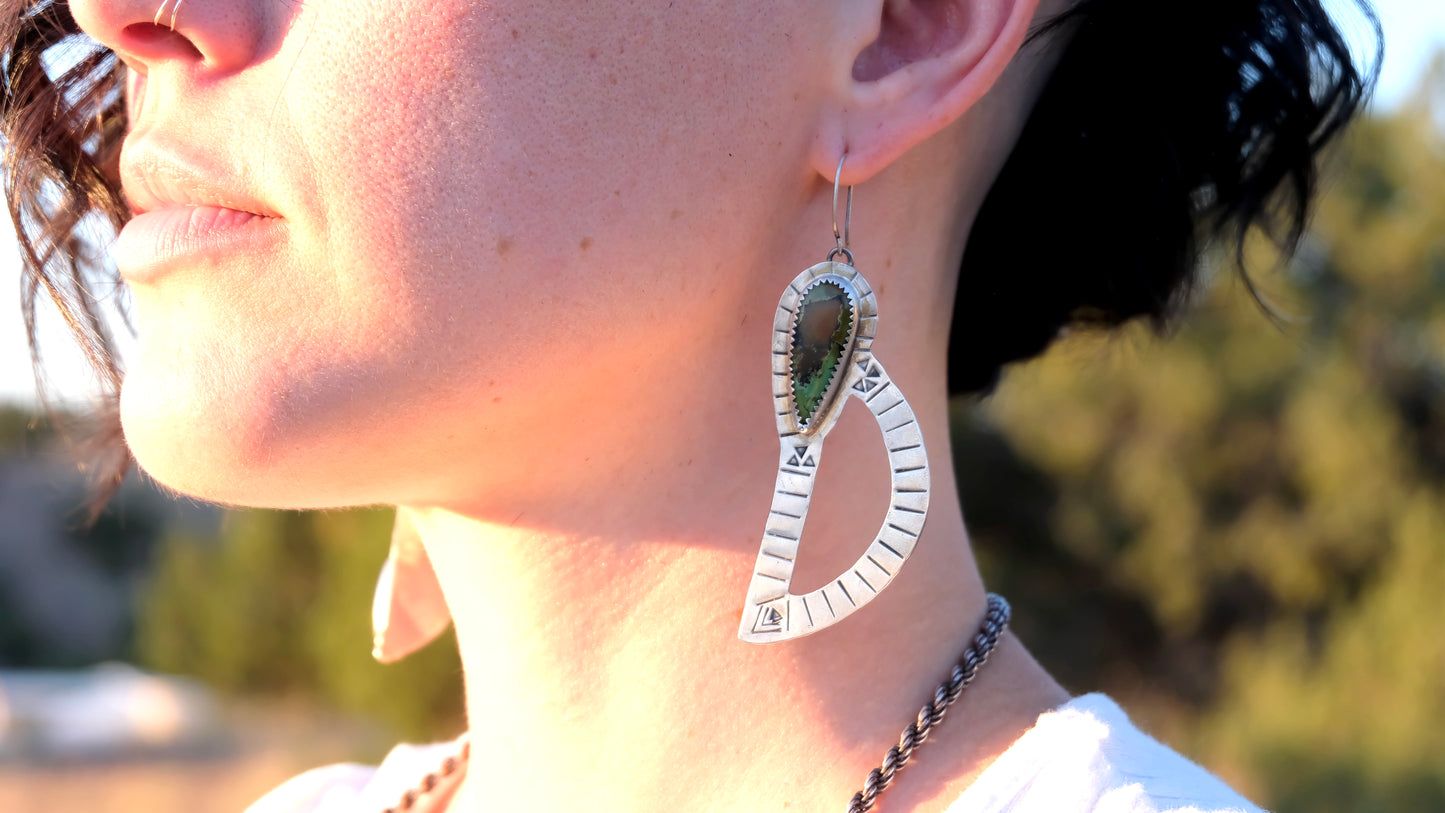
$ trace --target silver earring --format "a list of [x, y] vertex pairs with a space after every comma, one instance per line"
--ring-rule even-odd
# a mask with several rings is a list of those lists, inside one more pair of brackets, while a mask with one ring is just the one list
[[451, 622], [450, 612], [417, 530], [407, 509], [398, 507], [389, 554], [379, 575], [373, 602], [372, 616], [374, 637], [373, 657], [381, 663], [395, 662], [418, 650], [440, 635]]
[[[773, 323], [772, 360], [773, 403], [781, 446], [775, 492], [739, 628], [739, 639], [752, 643], [769, 643], [801, 637], [833, 625], [868, 603], [894, 579], [921, 535], [929, 506], [930, 474], [923, 438], [911, 407], [872, 352], [879, 318], [875, 293], [855, 267], [849, 243], [853, 188], [847, 188], [843, 230], [838, 228], [838, 199], [845, 154], [837, 166], [833, 198], [833, 226], [836, 245], [825, 261], [802, 272], [784, 291]], [[850, 396], [862, 402], [877, 420], [887, 446], [892, 484], [890, 506], [872, 543], [852, 567], [823, 587], [804, 595], [791, 594], [790, 586], [825, 440]]]

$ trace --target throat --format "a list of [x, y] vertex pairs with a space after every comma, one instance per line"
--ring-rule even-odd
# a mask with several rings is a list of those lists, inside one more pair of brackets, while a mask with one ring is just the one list
[[[936, 499], [910, 559], [891, 587], [842, 623], [797, 640], [760, 646], [738, 640], [742, 609], [767, 518], [778, 452], [776, 435], [763, 427], [705, 433], [713, 447], [619, 456], [594, 476], [566, 481], [595, 485], [595, 494], [530, 495], [522, 517], [513, 503], [486, 510], [410, 508], [455, 623], [465, 674], [472, 760], [452, 809], [675, 811], [846, 810], [848, 802], [945, 678], [974, 636], [987, 606], [956, 500]], [[1029, 726], [1057, 689], [1007, 634], [993, 657], [929, 741], [930, 757], [909, 768], [885, 800], [904, 809], [941, 795]], [[887, 507], [889, 472], [877, 426], [866, 410], [844, 409], [832, 433], [800, 544], [794, 591], [811, 590], [852, 565], [871, 542]], [[922, 432], [946, 449], [946, 401], [918, 410]], [[934, 494], [953, 494], [955, 487], [948, 466], [935, 466]], [[705, 469], [687, 465], [693, 454], [712, 463]]]
[[[796, 809], [841, 811], [965, 650], [983, 614], [984, 600], [962, 536], [922, 539], [912, 579], [882, 596], [843, 625], [786, 644], [759, 646], [737, 640], [738, 607], [753, 555], [751, 538], [733, 548], [551, 536], [530, 530], [478, 526], [463, 518], [422, 512], [418, 520], [455, 620], [465, 670], [472, 762], [451, 810], [497, 809], [731, 810]], [[934, 739], [949, 742], [947, 727], [969, 730], [985, 724], [969, 695], [989, 685], [989, 670], [1010, 668], [1008, 637]], [[973, 743], [965, 737], [954, 749], [966, 753]], [[524, 565], [512, 560], [520, 550], [528, 552]]]

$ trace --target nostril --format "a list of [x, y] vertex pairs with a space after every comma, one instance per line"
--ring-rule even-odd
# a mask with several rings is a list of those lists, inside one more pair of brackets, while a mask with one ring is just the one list
[[140, 55], [145, 59], [160, 57], [179, 57], [199, 60], [204, 57], [192, 41], [182, 34], [163, 25], [158, 25], [151, 22], [143, 22], [126, 26], [121, 33], [128, 50]]

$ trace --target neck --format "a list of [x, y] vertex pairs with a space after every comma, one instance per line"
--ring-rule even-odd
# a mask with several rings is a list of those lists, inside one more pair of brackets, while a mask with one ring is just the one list
[[[947, 458], [946, 400], [940, 396], [921, 401], [918, 416], [933, 454], [933, 508], [916, 550], [891, 588], [844, 623], [798, 641], [765, 646], [745, 644], [736, 639], [740, 611], [767, 511], [777, 444], [764, 392], [759, 433], [712, 432], [722, 449], [696, 448], [637, 467], [604, 462], [596, 477], [608, 499], [582, 494], [547, 506], [534, 501], [516, 521], [455, 509], [411, 508], [454, 617], [465, 670], [473, 765], [452, 809], [757, 810], [788, 806], [810, 810], [842, 809], [967, 646], [984, 614], [985, 594], [970, 552]], [[945, 756], [910, 771], [889, 800], [912, 796], [914, 809], [940, 808], [1042, 712], [1065, 696], [1008, 636], [928, 747]], [[822, 584], [856, 559], [887, 507], [887, 469], [877, 428], [863, 409], [852, 403], [830, 437], [792, 589], [798, 594]]]

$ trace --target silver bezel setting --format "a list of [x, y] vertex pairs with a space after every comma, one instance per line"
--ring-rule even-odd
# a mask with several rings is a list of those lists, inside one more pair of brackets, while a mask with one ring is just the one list
[[[841, 406], [837, 395], [846, 380], [854, 347], [860, 334], [858, 316], [863, 299], [849, 278], [830, 270], [813, 279], [797, 295], [793, 295], [791, 286], [780, 305], [780, 310], [786, 305], [792, 311], [789, 331], [786, 340], [788, 353], [785, 359], [785, 380], [790, 427], [801, 434], [813, 435], [830, 427], [839, 411], [834, 405]], [[831, 284], [840, 288], [848, 297], [853, 311], [848, 337], [834, 373], [819, 401], [819, 405], [812, 419], [805, 424], [800, 421], [794, 389], [793, 372], [794, 337], [803, 300], [809, 292], [822, 284]], [[842, 265], [837, 263], [824, 263], [825, 266]]]
[[[775, 316], [772, 353], [775, 409], [780, 434], [791, 433], [813, 436], [826, 433], [836, 421], [845, 399], [837, 397], [844, 389], [851, 372], [851, 359], [858, 348], [871, 348], [877, 325], [876, 301], [872, 291], [856, 269], [846, 264], [831, 261], [818, 264], [798, 275], [784, 292]], [[812, 420], [803, 425], [799, 420], [792, 385], [793, 340], [801, 301], [811, 289], [822, 283], [831, 283], [842, 289], [849, 297], [854, 310], [849, 338], [832, 379], [820, 401], [820, 405]]]

